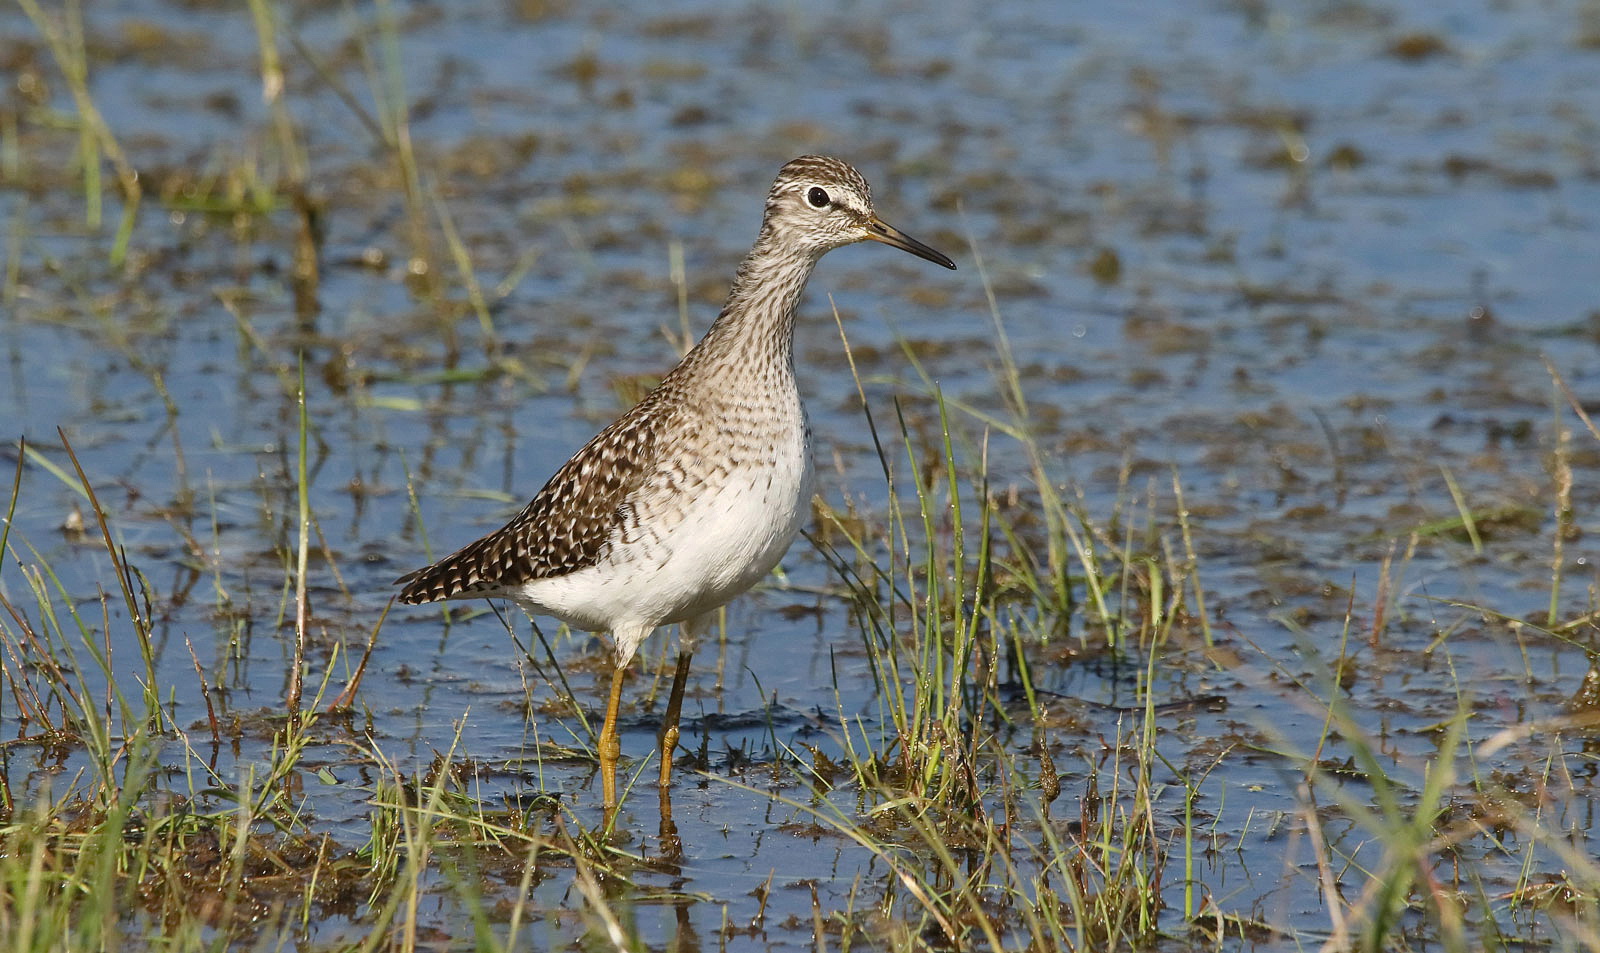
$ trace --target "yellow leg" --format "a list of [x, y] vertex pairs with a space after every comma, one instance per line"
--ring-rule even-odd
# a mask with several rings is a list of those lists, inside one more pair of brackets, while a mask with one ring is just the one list
[[658, 791], [660, 819], [658, 838], [659, 848], [663, 859], [673, 866], [667, 872], [675, 876], [682, 874], [675, 866], [683, 857], [682, 843], [677, 826], [674, 820], [670, 789], [662, 786]]
[[679, 724], [682, 702], [692, 651], [680, 650], [668, 703], [658, 738], [660, 754], [660, 769], [659, 784], [662, 789], [666, 789], [670, 783], [673, 756], [680, 737]]
[[603, 787], [603, 805], [608, 811], [616, 806], [616, 768], [620, 753], [620, 743], [616, 726], [626, 664], [619, 664], [614, 667], [604, 722], [598, 739], [597, 748]]

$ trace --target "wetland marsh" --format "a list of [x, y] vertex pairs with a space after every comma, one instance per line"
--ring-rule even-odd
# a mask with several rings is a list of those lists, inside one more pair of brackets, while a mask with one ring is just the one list
[[[496, 3], [35, 5], [0, 8], [0, 464], [8, 509], [0, 565], [0, 939], [6, 949], [1297, 950], [1600, 950], [1600, 863], [1594, 859], [1600, 488], [1600, 5], [1151, 2], [1139, 10], [1017, 1], [978, 6]], [[676, 786], [658, 798], [650, 755], [675, 649], [668, 633], [641, 648], [622, 715], [624, 803], [606, 829], [592, 754], [609, 661], [604, 640], [480, 604], [392, 607], [392, 579], [503, 524], [575, 448], [644, 393], [716, 315], [776, 168], [801, 153], [839, 154], [865, 171], [884, 217], [957, 258], [953, 274], [874, 248], [841, 249], [817, 268], [797, 331], [796, 359], [818, 445], [819, 492], [806, 539], [700, 643], [686, 702]]]

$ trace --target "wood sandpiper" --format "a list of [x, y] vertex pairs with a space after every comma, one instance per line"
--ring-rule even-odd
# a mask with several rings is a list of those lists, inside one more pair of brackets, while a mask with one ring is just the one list
[[770, 189], [758, 238], [737, 272], [727, 303], [706, 334], [645, 398], [582, 447], [508, 524], [438, 562], [398, 579], [404, 604], [477, 597], [510, 599], [531, 613], [553, 616], [578, 629], [609, 632], [615, 644], [614, 665], [598, 751], [606, 809], [616, 806], [615, 769], [621, 752], [616, 723], [626, 667], [641, 643], [659, 626], [684, 622], [675, 676], [658, 740], [662, 789], [668, 785], [695, 622], [757, 583], [779, 562], [805, 520], [813, 490], [811, 436], [793, 368], [793, 331], [798, 301], [816, 263], [830, 250], [867, 239], [880, 242], [954, 270], [952, 259], [881, 221], [873, 209], [868, 183], [854, 167], [833, 157], [803, 156], [784, 165]]

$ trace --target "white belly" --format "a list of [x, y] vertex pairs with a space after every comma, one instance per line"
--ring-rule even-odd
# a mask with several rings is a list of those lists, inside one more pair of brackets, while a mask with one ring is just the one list
[[536, 580], [521, 588], [518, 601], [531, 610], [556, 616], [580, 629], [613, 632], [626, 656], [656, 626], [683, 621], [719, 607], [757, 583], [777, 565], [805, 522], [813, 492], [814, 472], [802, 434], [799, 439], [756, 468], [738, 468], [716, 486], [680, 503], [682, 515], [666, 528], [644, 526], [637, 541], [615, 545], [608, 558], [598, 564], [567, 575]]
[[717, 492], [695, 501], [683, 519], [663, 541], [670, 555], [646, 575], [644, 586], [661, 597], [657, 611], [665, 615], [663, 622], [679, 622], [719, 607], [760, 581], [777, 565], [803, 525], [812, 492], [812, 474], [808, 459], [801, 470], [776, 468], [754, 479], [734, 480]]

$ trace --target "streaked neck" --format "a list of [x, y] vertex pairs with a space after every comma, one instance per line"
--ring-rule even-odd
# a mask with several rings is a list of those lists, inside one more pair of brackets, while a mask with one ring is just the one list
[[715, 361], [734, 359], [746, 361], [778, 360], [791, 368], [794, 319], [800, 297], [818, 259], [807, 251], [774, 240], [771, 230], [764, 227], [756, 242], [739, 267], [726, 304], [709, 331], [686, 360]]

